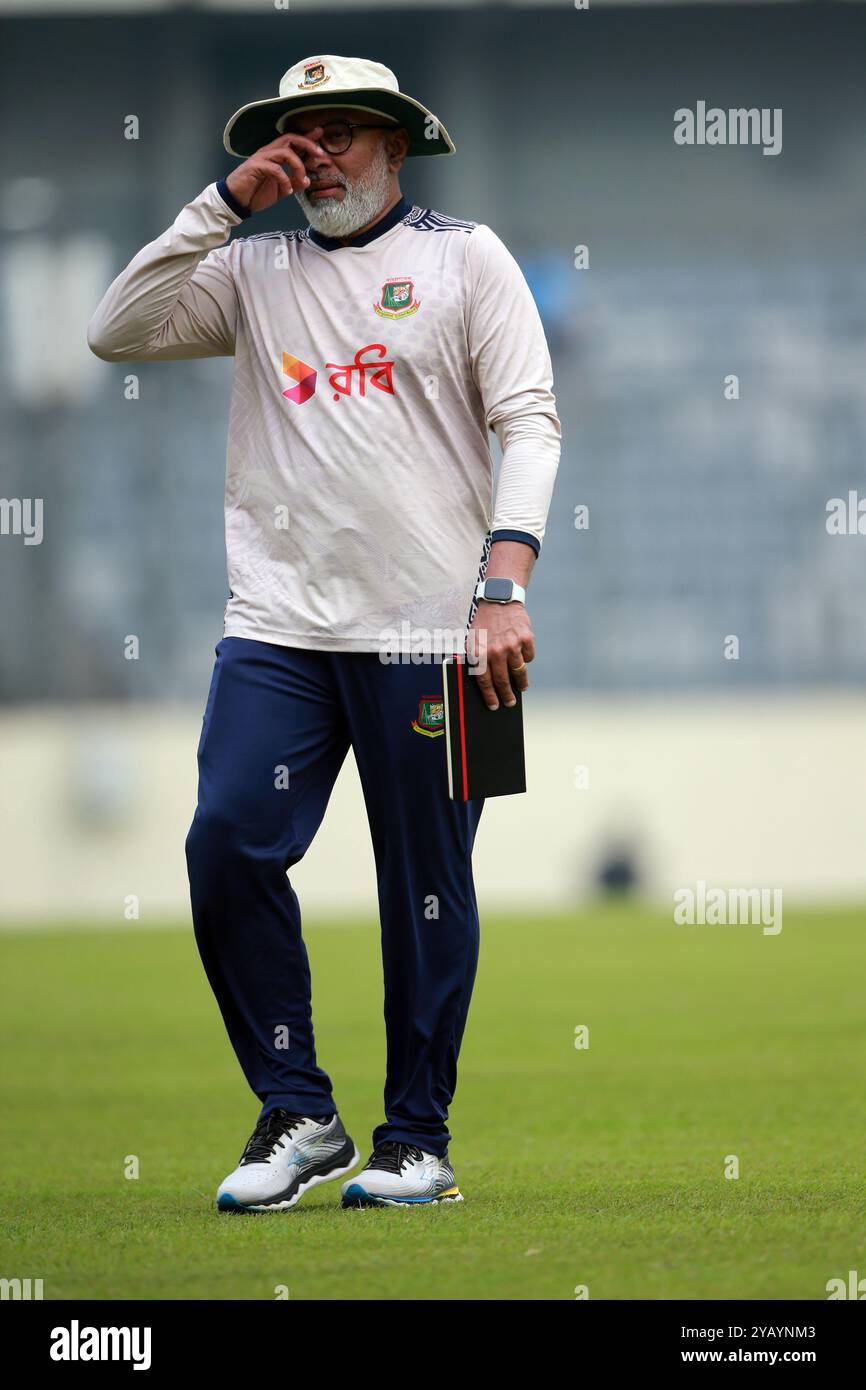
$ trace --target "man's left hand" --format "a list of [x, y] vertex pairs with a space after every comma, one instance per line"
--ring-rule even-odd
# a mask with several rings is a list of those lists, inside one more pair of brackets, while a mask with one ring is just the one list
[[482, 669], [476, 676], [471, 663], [468, 669], [478, 683], [488, 709], [498, 709], [500, 700], [508, 707], [516, 705], [514, 690], [525, 691], [529, 684], [527, 666], [535, 657], [535, 646], [531, 622], [525, 605], [517, 601], [501, 604], [480, 600], [467, 637], [467, 657], [469, 663], [480, 662]]

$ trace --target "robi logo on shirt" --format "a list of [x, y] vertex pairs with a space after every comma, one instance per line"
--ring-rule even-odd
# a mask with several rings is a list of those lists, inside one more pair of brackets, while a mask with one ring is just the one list
[[283, 352], [283, 373], [294, 380], [298, 384], [283, 391], [282, 395], [298, 404], [302, 404], [314, 394], [317, 376], [317, 370], [287, 352]]
[[[387, 348], [382, 343], [372, 343], [358, 349], [352, 363], [342, 364], [327, 361], [324, 368], [332, 370], [327, 380], [333, 389], [333, 400], [339, 402], [341, 397], [353, 395], [354, 373], [358, 374], [357, 395], [366, 398], [368, 385], [384, 393], [394, 395], [393, 372], [395, 362], [387, 358]], [[315, 394], [318, 372], [315, 368], [286, 352], [282, 352], [283, 373], [297, 383], [281, 392], [284, 397], [300, 405], [309, 400]], [[375, 355], [373, 360], [365, 360], [370, 353]]]

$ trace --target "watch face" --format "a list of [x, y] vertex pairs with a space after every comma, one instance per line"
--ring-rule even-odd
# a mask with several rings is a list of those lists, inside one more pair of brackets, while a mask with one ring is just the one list
[[486, 599], [501, 602], [511, 601], [513, 589], [513, 581], [509, 579], [497, 578], [486, 579], [484, 595]]

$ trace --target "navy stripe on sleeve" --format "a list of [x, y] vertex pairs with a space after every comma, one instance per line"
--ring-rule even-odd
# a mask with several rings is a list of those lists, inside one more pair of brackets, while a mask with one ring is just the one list
[[537, 558], [540, 552], [540, 545], [536, 537], [529, 533], [518, 530], [502, 529], [493, 531], [491, 539], [492, 543], [502, 540], [516, 541], [526, 543], [532, 547]]
[[217, 190], [220, 196], [229, 208], [238, 216], [246, 219], [252, 215], [252, 211], [241, 204], [228, 188], [226, 179], [222, 179], [217, 182]]

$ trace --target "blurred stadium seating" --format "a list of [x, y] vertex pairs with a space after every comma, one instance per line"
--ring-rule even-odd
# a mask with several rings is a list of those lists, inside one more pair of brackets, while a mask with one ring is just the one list
[[[540, 648], [531, 695], [558, 720], [525, 801], [489, 808], [497, 823], [536, 825], [535, 868], [503, 888], [497, 867], [480, 865], [480, 891], [562, 901], [601, 882], [622, 838], [642, 844], [647, 869], [635, 886], [664, 891], [706, 862], [742, 881], [767, 814], [777, 819], [779, 872], [797, 893], [857, 895], [866, 883], [853, 822], [859, 797], [866, 645], [866, 538], [826, 534], [826, 500], [866, 488], [866, 272], [862, 271], [866, 192], [866, 89], [861, 72], [866, 13], [861, 5], [635, 5], [447, 7], [347, 5], [274, 12], [270, 5], [2, 4], [0, 227], [2, 326], [3, 495], [45, 498], [45, 540], [40, 547], [1, 537], [0, 755], [5, 767], [3, 837], [9, 856], [0, 912], [106, 911], [123, 885], [99, 874], [119, 836], [146, 871], [161, 911], [183, 910], [182, 826], [193, 808], [195, 743], [226, 594], [221, 499], [232, 363], [217, 361], [140, 365], [141, 400], [124, 400], [122, 368], [99, 363], [86, 349], [85, 323], [113, 275], [199, 191], [233, 165], [220, 143], [225, 119], [244, 101], [275, 91], [282, 72], [306, 52], [364, 52], [385, 62], [444, 119], [458, 146], [455, 159], [410, 162], [403, 188], [414, 201], [492, 225], [524, 266], [549, 332], [563, 431], [562, 465], [530, 603]], [[784, 109], [784, 151], [773, 159], [754, 148], [680, 148], [672, 140], [674, 109], [696, 102]], [[332, 833], [309, 872], [311, 901], [327, 902]], [[160, 826], [150, 820], [165, 800], [176, 860], [160, 879]], [[601, 724], [589, 794], [574, 792], [573, 772]], [[284, 204], [257, 219], [255, 232], [300, 223], [297, 208]], [[350, 895], [365, 901], [371, 880], [364, 843]], [[668, 748], [667, 763], [641, 757], [640, 727]], [[140, 774], [160, 747], [172, 751], [159, 784]], [[828, 723], [853, 761], [828, 766]], [[348, 828], [358, 808], [349, 788], [333, 819]], [[141, 637], [141, 660], [123, 660], [125, 634]], [[738, 783], [718, 792], [735, 747]], [[126, 115], [140, 117], [140, 139], [122, 138]], [[722, 657], [727, 633], [740, 639], [739, 661]], [[724, 399], [724, 378], [739, 377], [739, 400]], [[575, 246], [589, 247], [589, 268], [574, 269]], [[574, 527], [578, 505], [589, 506], [589, 530]], [[626, 771], [614, 769], [618, 747], [632, 750]], [[688, 769], [691, 780], [664, 777], [664, 766]], [[820, 798], [809, 784], [821, 764]]]

